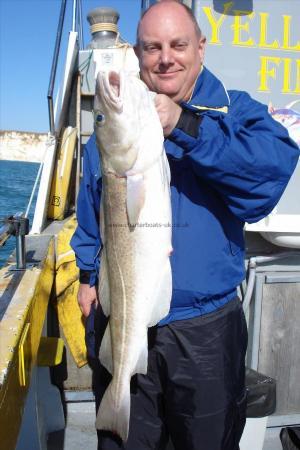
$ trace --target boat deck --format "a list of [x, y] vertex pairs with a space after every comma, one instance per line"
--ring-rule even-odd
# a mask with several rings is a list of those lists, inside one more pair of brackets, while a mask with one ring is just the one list
[[94, 402], [88, 401], [90, 402], [85, 402], [67, 403], [67, 421], [65, 430], [54, 432], [49, 435], [47, 446], [47, 450], [96, 450], [97, 446], [97, 438], [95, 428], [95, 407]]
[[[49, 437], [47, 446], [47, 450], [96, 450], [97, 446], [97, 440], [94, 426], [95, 416], [95, 407], [94, 402], [90, 401], [86, 402], [67, 402], [67, 422], [65, 430], [53, 433]], [[279, 435], [281, 427], [276, 427], [272, 428], [267, 428], [263, 450], [282, 450], [282, 446], [280, 442]], [[173, 446], [171, 444], [167, 450], [173, 450]]]

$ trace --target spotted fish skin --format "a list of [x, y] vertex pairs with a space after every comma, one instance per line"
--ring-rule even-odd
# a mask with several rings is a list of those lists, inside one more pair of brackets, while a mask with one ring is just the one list
[[[97, 413], [96, 428], [116, 432], [124, 442], [128, 439], [130, 411], [130, 378], [136, 373], [147, 374], [148, 351], [147, 334], [148, 327], [155, 325], [169, 312], [172, 288], [171, 268], [169, 258], [171, 251], [171, 224], [170, 175], [168, 163], [163, 145], [163, 131], [153, 101], [153, 96], [141, 80], [127, 74], [113, 73], [98, 73], [94, 110], [96, 119], [95, 124], [96, 137], [102, 165], [102, 192], [100, 212], [100, 231], [103, 243], [99, 287], [99, 296], [102, 309], [110, 319], [102, 341], [99, 356], [102, 363], [112, 375], [112, 380], [105, 393]], [[97, 124], [97, 117], [102, 119]]]

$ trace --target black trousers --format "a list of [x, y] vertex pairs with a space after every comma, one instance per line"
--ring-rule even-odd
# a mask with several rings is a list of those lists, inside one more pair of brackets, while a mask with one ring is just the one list
[[[116, 435], [106, 431], [98, 431], [98, 450], [115, 450], [119, 449], [134, 450], [154, 449], [161, 450], [171, 449], [170, 440], [176, 450], [238, 450], [241, 437], [245, 423], [246, 405], [245, 376], [245, 356], [247, 344], [247, 328], [240, 300], [236, 298], [215, 312], [193, 319], [177, 321], [162, 327], [154, 327], [149, 330], [148, 375], [137, 375], [132, 378], [131, 387], [131, 409], [129, 438], [125, 445]], [[97, 409], [111, 377], [96, 357], [107, 320], [101, 312], [91, 316], [87, 322], [87, 346], [91, 355], [90, 362], [93, 369], [93, 382]]]

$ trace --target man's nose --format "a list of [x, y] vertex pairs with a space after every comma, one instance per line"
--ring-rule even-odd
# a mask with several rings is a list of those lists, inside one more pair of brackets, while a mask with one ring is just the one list
[[161, 52], [160, 58], [163, 65], [168, 65], [173, 63], [174, 61], [172, 50], [170, 47], [166, 46], [164, 47], [162, 47]]

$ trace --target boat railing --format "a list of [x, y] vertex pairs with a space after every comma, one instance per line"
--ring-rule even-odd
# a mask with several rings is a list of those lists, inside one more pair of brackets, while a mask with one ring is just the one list
[[[61, 44], [63, 32], [66, 13], [67, 0], [62, 0], [61, 5], [59, 19], [53, 56], [50, 74], [50, 77], [47, 95], [48, 103], [49, 123], [50, 133], [55, 136], [55, 122], [54, 105], [53, 103], [55, 82], [58, 68], [58, 65], [61, 48]], [[84, 47], [83, 36], [82, 9], [82, 4], [81, 0], [73, 0], [73, 8], [72, 27], [72, 31], [76, 31], [78, 34], [78, 43], [80, 49]]]
[[29, 232], [29, 220], [25, 215], [21, 212], [11, 216], [6, 217], [1, 220], [2, 224], [0, 227], [0, 247], [2, 247], [11, 236], [16, 236], [16, 270], [24, 270], [26, 267], [26, 256], [25, 237]]
[[69, 124], [68, 119], [69, 103], [72, 93], [72, 87], [73, 77], [77, 69], [76, 63], [78, 55], [78, 51], [84, 44], [83, 40], [82, 21], [82, 5], [81, 0], [72, 0], [73, 10], [68, 6], [72, 3], [67, 0], [62, 0], [60, 6], [60, 11], [53, 56], [47, 97], [48, 99], [48, 105], [50, 132], [47, 140], [39, 186], [32, 226], [31, 230], [31, 234], [39, 234], [44, 229], [47, 219], [49, 200], [55, 167], [58, 160], [59, 150], [59, 146], [61, 142], [62, 130]]

